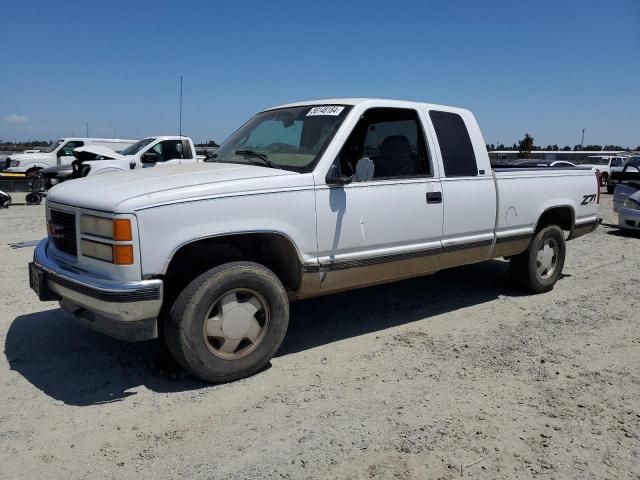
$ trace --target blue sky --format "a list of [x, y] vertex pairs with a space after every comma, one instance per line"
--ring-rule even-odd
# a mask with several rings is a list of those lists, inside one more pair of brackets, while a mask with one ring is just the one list
[[475, 111], [488, 143], [512, 143], [530, 131], [538, 144], [579, 144], [580, 130], [586, 128], [585, 143], [640, 145], [640, 0], [434, 1], [244, 1], [127, 1], [38, 1], [4, 2], [0, 8], [3, 40], [0, 44], [0, 139], [16, 140], [84, 134], [86, 121], [92, 136], [113, 136], [136, 138], [148, 135], [177, 133], [179, 76], [184, 75], [183, 131], [199, 141], [209, 139], [220, 142], [251, 115], [264, 107], [292, 101], [340, 96], [400, 98], [463, 106]]

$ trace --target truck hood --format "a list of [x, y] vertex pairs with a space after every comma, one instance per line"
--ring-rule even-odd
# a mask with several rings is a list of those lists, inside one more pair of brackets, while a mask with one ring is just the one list
[[107, 147], [97, 146], [89, 145], [91, 146], [84, 146], [74, 149], [74, 155], [77, 159], [81, 160], [93, 156], [82, 155], [86, 153], [108, 157], [112, 159], [123, 159], [128, 157], [122, 155]]
[[50, 153], [36, 152], [32, 153], [25, 153], [9, 155], [10, 160], [32, 160], [38, 158], [50, 158], [54, 155]]
[[198, 164], [165, 166], [161, 168], [147, 168], [106, 175], [90, 176], [57, 185], [49, 190], [47, 200], [52, 202], [89, 209], [118, 213], [131, 213], [137, 210], [169, 203], [268, 189], [295, 186], [301, 181], [290, 181], [296, 177], [308, 177], [294, 172], [258, 166], [221, 163]]

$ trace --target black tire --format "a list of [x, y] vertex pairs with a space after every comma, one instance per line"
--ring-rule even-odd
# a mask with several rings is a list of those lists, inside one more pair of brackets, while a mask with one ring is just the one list
[[[512, 257], [510, 261], [510, 271], [513, 279], [523, 287], [528, 290], [534, 293], [542, 293], [552, 290], [554, 286], [561, 274], [564, 264], [566, 252], [566, 246], [563, 232], [558, 226], [552, 225], [544, 228], [537, 233], [532, 240], [526, 252]], [[558, 250], [552, 249], [554, 253], [552, 261], [554, 264], [553, 270], [544, 272], [541, 275], [538, 271], [538, 254], [545, 245], [546, 241], [552, 248], [554, 243]]]
[[608, 194], [613, 194], [615, 189], [615, 185], [612, 185], [612, 184], [608, 182], [606, 186], [606, 190]]
[[[177, 297], [164, 323], [165, 341], [175, 360], [186, 370], [195, 376], [206, 381], [217, 383], [228, 382], [252, 375], [264, 368], [279, 348], [285, 336], [289, 318], [289, 304], [285, 289], [277, 277], [272, 271], [257, 263], [241, 261], [229, 263], [213, 268], [202, 274], [187, 285]], [[260, 342], [244, 356], [232, 359], [222, 358], [213, 353], [210, 341], [204, 333], [211, 308], [218, 304], [223, 297], [239, 289], [249, 289], [257, 294], [266, 305], [268, 319], [264, 325]]]
[[28, 206], [29, 205], [37, 205], [41, 203], [42, 201], [42, 195], [39, 193], [35, 192], [31, 192], [26, 195], [26, 196], [25, 200]]

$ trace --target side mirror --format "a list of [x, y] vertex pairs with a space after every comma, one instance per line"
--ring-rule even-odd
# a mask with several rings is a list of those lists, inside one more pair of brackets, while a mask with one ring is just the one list
[[339, 166], [336, 162], [330, 168], [328, 172], [326, 177], [326, 181], [327, 185], [334, 186], [342, 186], [351, 183], [353, 176], [345, 176], [341, 174]]
[[141, 156], [140, 161], [143, 163], [155, 163], [157, 162], [159, 157], [157, 153], [153, 152], [146, 152]]

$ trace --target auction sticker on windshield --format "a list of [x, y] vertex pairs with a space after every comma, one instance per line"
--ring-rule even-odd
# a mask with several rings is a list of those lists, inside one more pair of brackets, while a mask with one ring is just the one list
[[318, 116], [322, 115], [329, 116], [337, 116], [341, 113], [345, 106], [318, 106], [312, 108], [307, 114], [306, 116]]

